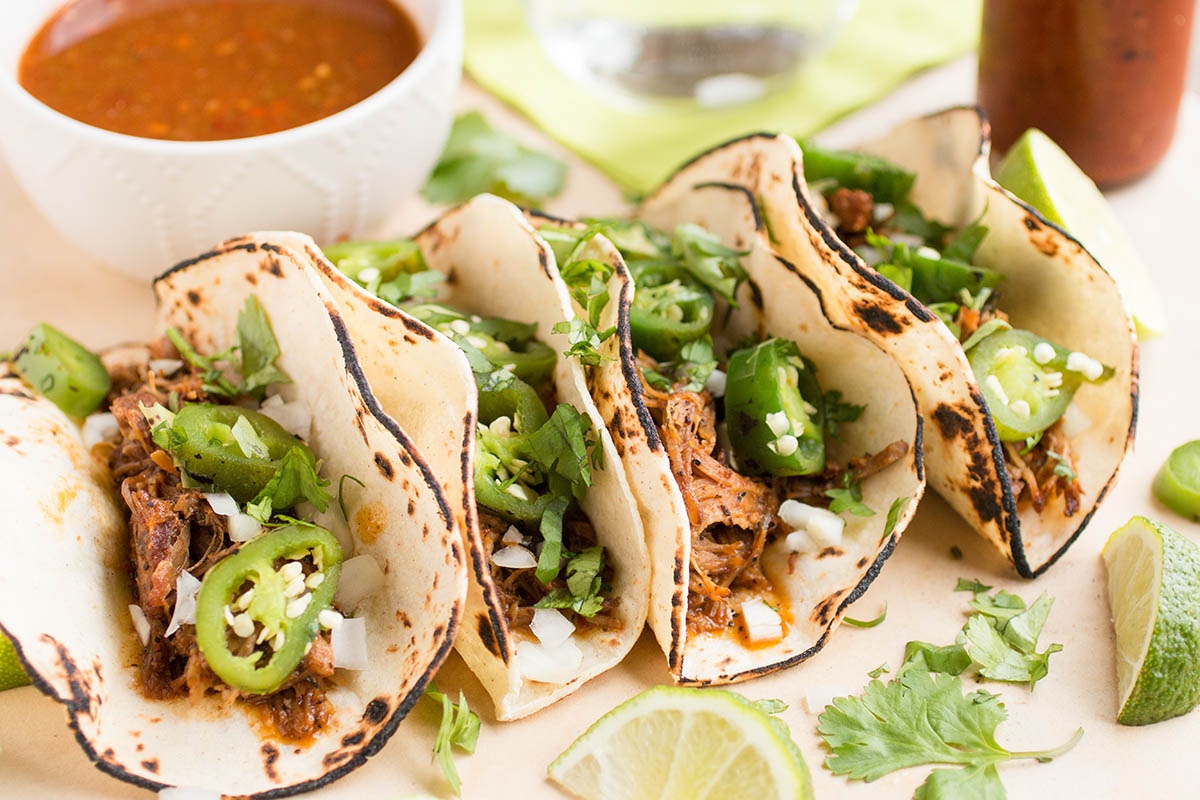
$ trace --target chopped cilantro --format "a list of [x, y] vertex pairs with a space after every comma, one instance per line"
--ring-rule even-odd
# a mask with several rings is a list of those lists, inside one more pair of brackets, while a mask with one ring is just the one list
[[166, 330], [166, 336], [183, 358], [202, 373], [204, 391], [218, 396], [235, 397], [239, 393], [237, 388], [215, 364], [230, 361], [237, 348], [232, 347], [208, 357], [200, 355], [186, 340], [177, 328], [171, 327]]
[[[532, 457], [543, 469], [550, 479], [551, 489], [554, 493], [563, 495], [574, 494], [577, 499], [581, 499], [586, 488], [591, 485], [590, 451], [598, 446], [598, 438], [591, 430], [591, 420], [569, 404], [559, 403], [549, 420], [529, 437], [529, 446]], [[556, 486], [562, 487], [565, 481], [566, 490], [559, 490]]]
[[1053, 451], [1047, 450], [1047, 455], [1057, 462], [1053, 469], [1053, 474], [1073, 482], [1077, 479], [1077, 474], [1068, 459], [1063, 455]]
[[539, 531], [543, 540], [543, 544], [536, 569], [535, 574], [539, 581], [546, 584], [555, 579], [559, 574], [562, 549], [562, 528], [564, 515], [569, 503], [568, 498], [559, 496], [552, 499], [545, 510], [541, 519]]
[[425, 199], [434, 204], [454, 204], [488, 191], [524, 205], [535, 205], [560, 193], [564, 184], [566, 168], [562, 161], [524, 146], [508, 135], [491, 128], [480, 112], [470, 111], [457, 117], [440, 159], [422, 192]]
[[454, 704], [447, 696], [438, 691], [434, 683], [425, 689], [425, 695], [442, 707], [442, 717], [433, 748], [434, 758], [439, 764], [446, 779], [456, 796], [461, 796], [461, 784], [453, 759], [453, 747], [457, 748], [471, 754], [475, 752], [480, 731], [480, 718], [470, 710], [464, 694], [460, 690], [458, 704]]
[[[291, 447], [285, 455], [272, 478], [247, 507], [247, 512], [264, 522], [258, 515], [265, 513], [265, 518], [270, 518], [272, 510], [281, 511], [291, 508], [301, 501], [311, 502], [321, 513], [326, 510], [331, 498], [325, 488], [330, 482], [319, 477], [316, 465], [311, 459], [306, 448]], [[249, 511], [252, 505], [257, 513]]]
[[878, 678], [885, 673], [890, 673], [890, 669], [886, 661], [867, 673], [871, 678]]
[[836, 514], [845, 511], [860, 517], [867, 517], [875, 515], [875, 511], [862, 502], [862, 496], [861, 483], [857, 480], [852, 472], [848, 472], [843, 475], [841, 488], [829, 489], [824, 493], [833, 500], [828, 509]]
[[893, 502], [889, 509], [885, 522], [885, 527], [881, 538], [881, 542], [885, 541], [892, 536], [899, 521], [899, 517], [906, 507], [911, 499], [910, 497], [898, 497]]
[[444, 277], [442, 273], [428, 268], [418, 244], [411, 239], [400, 238], [392, 240], [339, 242], [324, 248], [325, 256], [342, 272], [369, 292], [394, 305], [415, 297], [433, 296]]
[[281, 354], [281, 350], [266, 314], [256, 296], [250, 294], [238, 316], [237, 329], [241, 359], [241, 373], [243, 381], [240, 392], [261, 399], [270, 384], [291, 383], [291, 379], [274, 364]]
[[365, 482], [352, 475], [344, 474], [339, 478], [338, 489], [338, 496], [337, 501], [340, 512], [344, 520], [349, 521], [344, 501], [344, 484], [347, 478], [360, 486], [365, 488]]
[[603, 546], [594, 546], [583, 551], [569, 560], [566, 567], [566, 588], [556, 588], [536, 603], [535, 608], [568, 608], [586, 617], [592, 617], [601, 610], [603, 603], [600, 593], [603, 588], [601, 574], [604, 564], [605, 554]]
[[838, 390], [826, 391], [823, 399], [825, 428], [828, 435], [835, 438], [839, 437], [839, 424], [843, 422], [850, 422], [857, 421], [865, 411], [866, 405], [858, 405], [842, 401], [842, 392]]
[[746, 253], [726, 247], [716, 236], [698, 225], [689, 223], [677, 226], [671, 240], [671, 252], [685, 270], [696, 279], [732, 305], [736, 305], [735, 296], [737, 289], [748, 276], [740, 260]]

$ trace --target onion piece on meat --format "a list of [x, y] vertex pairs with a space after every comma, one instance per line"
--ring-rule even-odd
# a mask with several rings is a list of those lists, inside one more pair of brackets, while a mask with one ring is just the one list
[[530, 629], [545, 648], [554, 649], [568, 640], [576, 631], [575, 625], [557, 609], [549, 608], [534, 608]]
[[129, 604], [128, 609], [134, 629], [135, 629], [143, 646], [147, 644], [151, 630], [149, 622], [144, 612], [141, 607], [135, 604]]
[[240, 510], [236, 500], [228, 493], [223, 492], [219, 493], [206, 493], [203, 495], [215, 514], [225, 517], [232, 517], [239, 514]]
[[183, 569], [176, 580], [176, 598], [173, 614], [165, 633], [166, 636], [170, 636], [184, 624], [195, 624], [196, 618], [197, 595], [202, 582]]
[[513, 569], [523, 569], [536, 567], [538, 562], [536, 558], [531, 551], [520, 545], [511, 545], [493, 553], [491, 560], [496, 566]]
[[235, 542], [246, 542], [256, 537], [262, 530], [262, 526], [256, 518], [244, 513], [238, 513], [228, 519], [228, 537]]
[[111, 413], [96, 413], [85, 418], [82, 428], [81, 436], [84, 445], [89, 449], [102, 442], [114, 442], [120, 437], [119, 426], [115, 416]]

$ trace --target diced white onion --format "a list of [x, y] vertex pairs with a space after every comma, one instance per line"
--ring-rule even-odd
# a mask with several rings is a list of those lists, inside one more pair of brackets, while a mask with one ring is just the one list
[[201, 586], [201, 582], [184, 569], [179, 575], [176, 584], [176, 599], [172, 617], [164, 635], [170, 636], [184, 624], [195, 624], [196, 618], [196, 598]]
[[82, 428], [82, 442], [89, 449], [102, 442], [109, 442], [117, 440], [120, 434], [118, 422], [112, 413], [96, 413], [85, 418]]
[[781, 521], [790, 528], [794, 530], [804, 529], [813, 516], [820, 513], [831, 513], [824, 509], [792, 499], [786, 499], [780, 505], [777, 514]]
[[1068, 438], [1072, 438], [1081, 434], [1088, 430], [1092, 425], [1092, 421], [1075, 402], [1071, 402], [1068, 406], [1062, 418], [1063, 432]]
[[890, 203], [874, 203], [872, 210], [872, 220], [878, 223], [892, 216], [894, 212], [894, 206]]
[[372, 556], [364, 554], [347, 560], [343, 563], [334, 602], [343, 612], [352, 613], [363, 599], [378, 590], [384, 584], [384, 574]]
[[222, 800], [223, 796], [221, 792], [193, 787], [171, 787], [159, 790], [158, 795], [158, 800]]
[[512, 433], [511, 420], [508, 416], [501, 416], [492, 421], [488, 427], [491, 433], [502, 438], [508, 436]]
[[780, 615], [760, 598], [753, 598], [740, 603], [740, 609], [748, 639], [753, 642], [779, 640], [782, 636], [782, 621]]
[[582, 651], [571, 638], [554, 648], [548, 648], [538, 642], [527, 640], [520, 641], [517, 646], [517, 660], [522, 676], [530, 680], [548, 683], [563, 684], [577, 677], [583, 658]]
[[228, 493], [223, 492], [219, 493], [206, 493], [203, 495], [215, 514], [225, 517], [233, 517], [239, 514], [240, 510], [236, 500]]
[[809, 522], [806, 529], [814, 544], [821, 548], [837, 546], [841, 544], [845, 524], [845, 520], [839, 516], [830, 512], [825, 515], [814, 516]]
[[941, 255], [937, 250], [927, 245], [921, 245], [916, 250], [916, 255], [926, 258], [935, 260], [940, 259]]
[[516, 544], [524, 544], [525, 538], [515, 526], [510, 525], [503, 536], [501, 540], [502, 543], [507, 545]]
[[249, 541], [258, 535], [262, 530], [262, 526], [256, 518], [244, 513], [238, 513], [229, 518], [227, 526], [229, 537], [232, 541], [239, 542]]
[[260, 406], [259, 410], [262, 410], [281, 406], [285, 404], [285, 400], [281, 395], [275, 394], [265, 398]]
[[575, 625], [557, 609], [549, 608], [535, 608], [530, 626], [531, 630], [534, 634], [545, 647], [553, 649], [567, 641], [575, 632]]
[[520, 545], [511, 545], [493, 553], [491, 560], [496, 566], [513, 569], [520, 569], [531, 568], [537, 566], [537, 560], [531, 551]]
[[365, 618], [344, 618], [341, 623], [330, 629], [330, 639], [335, 667], [353, 670], [364, 670], [368, 668], [368, 656], [366, 639]]
[[143, 646], [147, 644], [150, 632], [150, 625], [146, 616], [141, 607], [135, 604], [130, 604], [128, 608], [133, 626], [139, 637]]
[[247, 458], [265, 459], [269, 457], [269, 450], [246, 416], [240, 416], [231, 429], [232, 434], [240, 449]]
[[264, 405], [260, 408], [260, 412], [273, 420], [290, 433], [306, 441], [311, 437], [312, 413], [301, 402], [289, 402], [270, 406]]
[[171, 375], [183, 368], [185, 361], [178, 359], [164, 358], [162, 359], [152, 359], [147, 363], [151, 371], [167, 376]]
[[723, 397], [726, 391], [727, 377], [726, 373], [718, 369], [714, 369], [706, 382], [704, 387], [712, 397], [716, 398]]
[[362, 284], [367, 284], [380, 279], [381, 273], [379, 269], [371, 267], [359, 271], [357, 275], [357, 281]]

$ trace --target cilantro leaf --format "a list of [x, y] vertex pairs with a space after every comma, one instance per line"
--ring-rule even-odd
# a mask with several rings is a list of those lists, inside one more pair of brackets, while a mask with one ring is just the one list
[[452, 204], [466, 200], [480, 193], [490, 192], [525, 205], [536, 204], [561, 193], [567, 168], [560, 160], [523, 146], [510, 136], [491, 128], [480, 112], [472, 111], [456, 117], [446, 145], [437, 165], [421, 193], [427, 201], [437, 204]]
[[552, 328], [552, 332], [566, 335], [568, 339], [568, 348], [562, 352], [565, 357], [576, 357], [584, 366], [597, 366], [609, 357], [600, 354], [598, 348], [606, 340], [615, 333], [615, 325], [604, 331], [600, 331], [588, 321], [577, 317], [570, 320], [555, 323]]
[[968, 580], [960, 577], [954, 590], [956, 592], [961, 592], [963, 591], [975, 593], [985, 593], [991, 590], [992, 587], [981, 583], [976, 579]]
[[230, 360], [237, 348], [232, 347], [208, 357], [200, 355], [187, 341], [176, 327], [166, 329], [167, 338], [186, 361], [201, 372], [201, 376], [204, 382], [202, 388], [208, 393], [226, 397], [235, 397], [239, 394], [237, 388], [216, 365]]
[[943, 258], [971, 263], [979, 246], [990, 230], [977, 219], [961, 229], [952, 236], [942, 251]]
[[869, 677], [874, 678], [879, 678], [882, 674], [890, 672], [887, 662], [884, 662], [874, 669], [868, 672]]
[[322, 513], [326, 510], [332, 496], [323, 488], [331, 483], [319, 477], [316, 466], [306, 448], [291, 447], [281, 461], [273, 477], [251, 502], [255, 509], [267, 508], [266, 517], [271, 517], [270, 510], [281, 511], [291, 508], [301, 501], [308, 501]]
[[348, 522], [349, 520], [344, 501], [344, 485], [346, 480], [349, 479], [361, 487], [365, 488], [365, 483], [361, 480], [354, 476], [349, 474], [344, 474], [339, 478], [338, 489], [338, 493], [337, 502], [342, 518]]
[[1062, 645], [1052, 643], [1044, 653], [1027, 652], [1011, 643], [982, 615], [975, 615], [969, 618], [962, 634], [967, 654], [979, 667], [980, 674], [993, 680], [1012, 682], [1027, 682], [1032, 686], [1047, 674], [1049, 657], [1053, 653], [1062, 650]]
[[[591, 485], [590, 451], [598, 445], [598, 436], [588, 434], [591, 430], [591, 419], [578, 411], [575, 407], [565, 403], [559, 403], [547, 422], [529, 436], [529, 446], [532, 457], [551, 478], [551, 488], [555, 491], [555, 476], [566, 482], [570, 489], [570, 493], [581, 499], [584, 490]], [[565, 490], [555, 494], [568, 494]]]
[[535, 572], [536, 577], [541, 583], [547, 584], [559, 575], [562, 549], [562, 528], [564, 514], [570, 502], [567, 498], [559, 496], [552, 499], [543, 513], [538, 531], [544, 541]]
[[839, 424], [843, 422], [852, 422], [858, 420], [865, 410], [866, 405], [858, 405], [842, 401], [842, 392], [838, 390], [826, 391], [823, 398], [824, 412], [824, 419], [826, 431], [830, 437], [839, 437]]
[[962, 644], [939, 646], [924, 641], [911, 641], [906, 644], [904, 662], [901, 667], [901, 671], [913, 667], [931, 672], [960, 675], [971, 666], [972, 661]]
[[845, 511], [860, 517], [866, 517], [873, 516], [876, 512], [868, 506], [862, 502], [862, 492], [860, 483], [850, 471], [843, 475], [842, 488], [828, 489], [825, 493], [832, 501], [829, 507], [830, 511], [836, 514]]
[[1014, 753], [997, 744], [995, 731], [1007, 714], [997, 695], [982, 691], [964, 694], [960, 677], [908, 668], [887, 684], [872, 679], [860, 697], [840, 697], [819, 716], [818, 730], [831, 752], [824, 764], [834, 773], [869, 782], [902, 768], [928, 764], [964, 765], [957, 775], [941, 775], [926, 782], [924, 798], [947, 798], [943, 791], [958, 789], [957, 797], [982, 797], [995, 796], [996, 777], [987, 767], [1018, 757], [1047, 761], [1070, 750], [1082, 735], [1081, 729], [1066, 744], [1050, 750]]
[[906, 496], [901, 497], [897, 497], [890, 506], [885, 522], [885, 527], [881, 538], [881, 542], [887, 540], [892, 536], [899, 521], [899, 517], [907, 506], [911, 498]]
[[569, 560], [566, 567], [566, 588], [556, 588], [536, 603], [534, 607], [543, 608], [569, 608], [586, 617], [591, 617], [600, 611], [603, 605], [603, 598], [599, 595], [604, 586], [600, 574], [603, 569], [605, 554], [603, 546], [595, 546], [586, 549]]
[[457, 747], [465, 752], [473, 754], [476, 748], [480, 729], [480, 721], [478, 716], [470, 710], [464, 694], [460, 691], [457, 705], [437, 689], [435, 684], [431, 684], [424, 692], [432, 701], [441, 705], [442, 717], [433, 748], [434, 757], [456, 796], [461, 796], [461, 784], [453, 758], [453, 748]]
[[912, 800], [1005, 800], [1006, 794], [995, 763], [981, 765], [973, 765], [958, 769], [937, 769], [931, 772], [926, 781], [919, 786]]
[[292, 383], [291, 379], [274, 364], [281, 354], [281, 350], [266, 314], [256, 296], [250, 294], [238, 316], [237, 334], [242, 362], [240, 371], [243, 379], [240, 389], [242, 393], [261, 399], [267, 387], [272, 384]]
[[746, 253], [726, 247], [716, 236], [698, 225], [687, 223], [677, 227], [671, 240], [671, 251], [682, 267], [696, 279], [732, 305], [736, 305], [735, 296], [737, 289], [748, 276], [740, 260]]
[[414, 297], [428, 297], [436, 294], [437, 287], [445, 277], [442, 273], [428, 268], [418, 244], [413, 239], [399, 238], [394, 240], [341, 242], [324, 247], [324, 254], [338, 269], [369, 292], [394, 305]]

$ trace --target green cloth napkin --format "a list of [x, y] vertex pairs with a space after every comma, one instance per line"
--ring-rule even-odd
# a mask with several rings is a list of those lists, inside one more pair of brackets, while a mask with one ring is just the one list
[[630, 191], [644, 193], [659, 184], [676, 166], [712, 145], [756, 130], [778, 130], [806, 137], [846, 113], [880, 98], [914, 72], [950, 59], [974, 48], [977, 43], [981, 0], [862, 0], [855, 18], [842, 31], [831, 49], [806, 67], [791, 86], [750, 104], [716, 110], [667, 108], [635, 113], [606, 105], [550, 63], [527, 26], [519, 0], [463, 0], [466, 13], [465, 67], [477, 82], [530, 117], [551, 136], [590, 161]]

